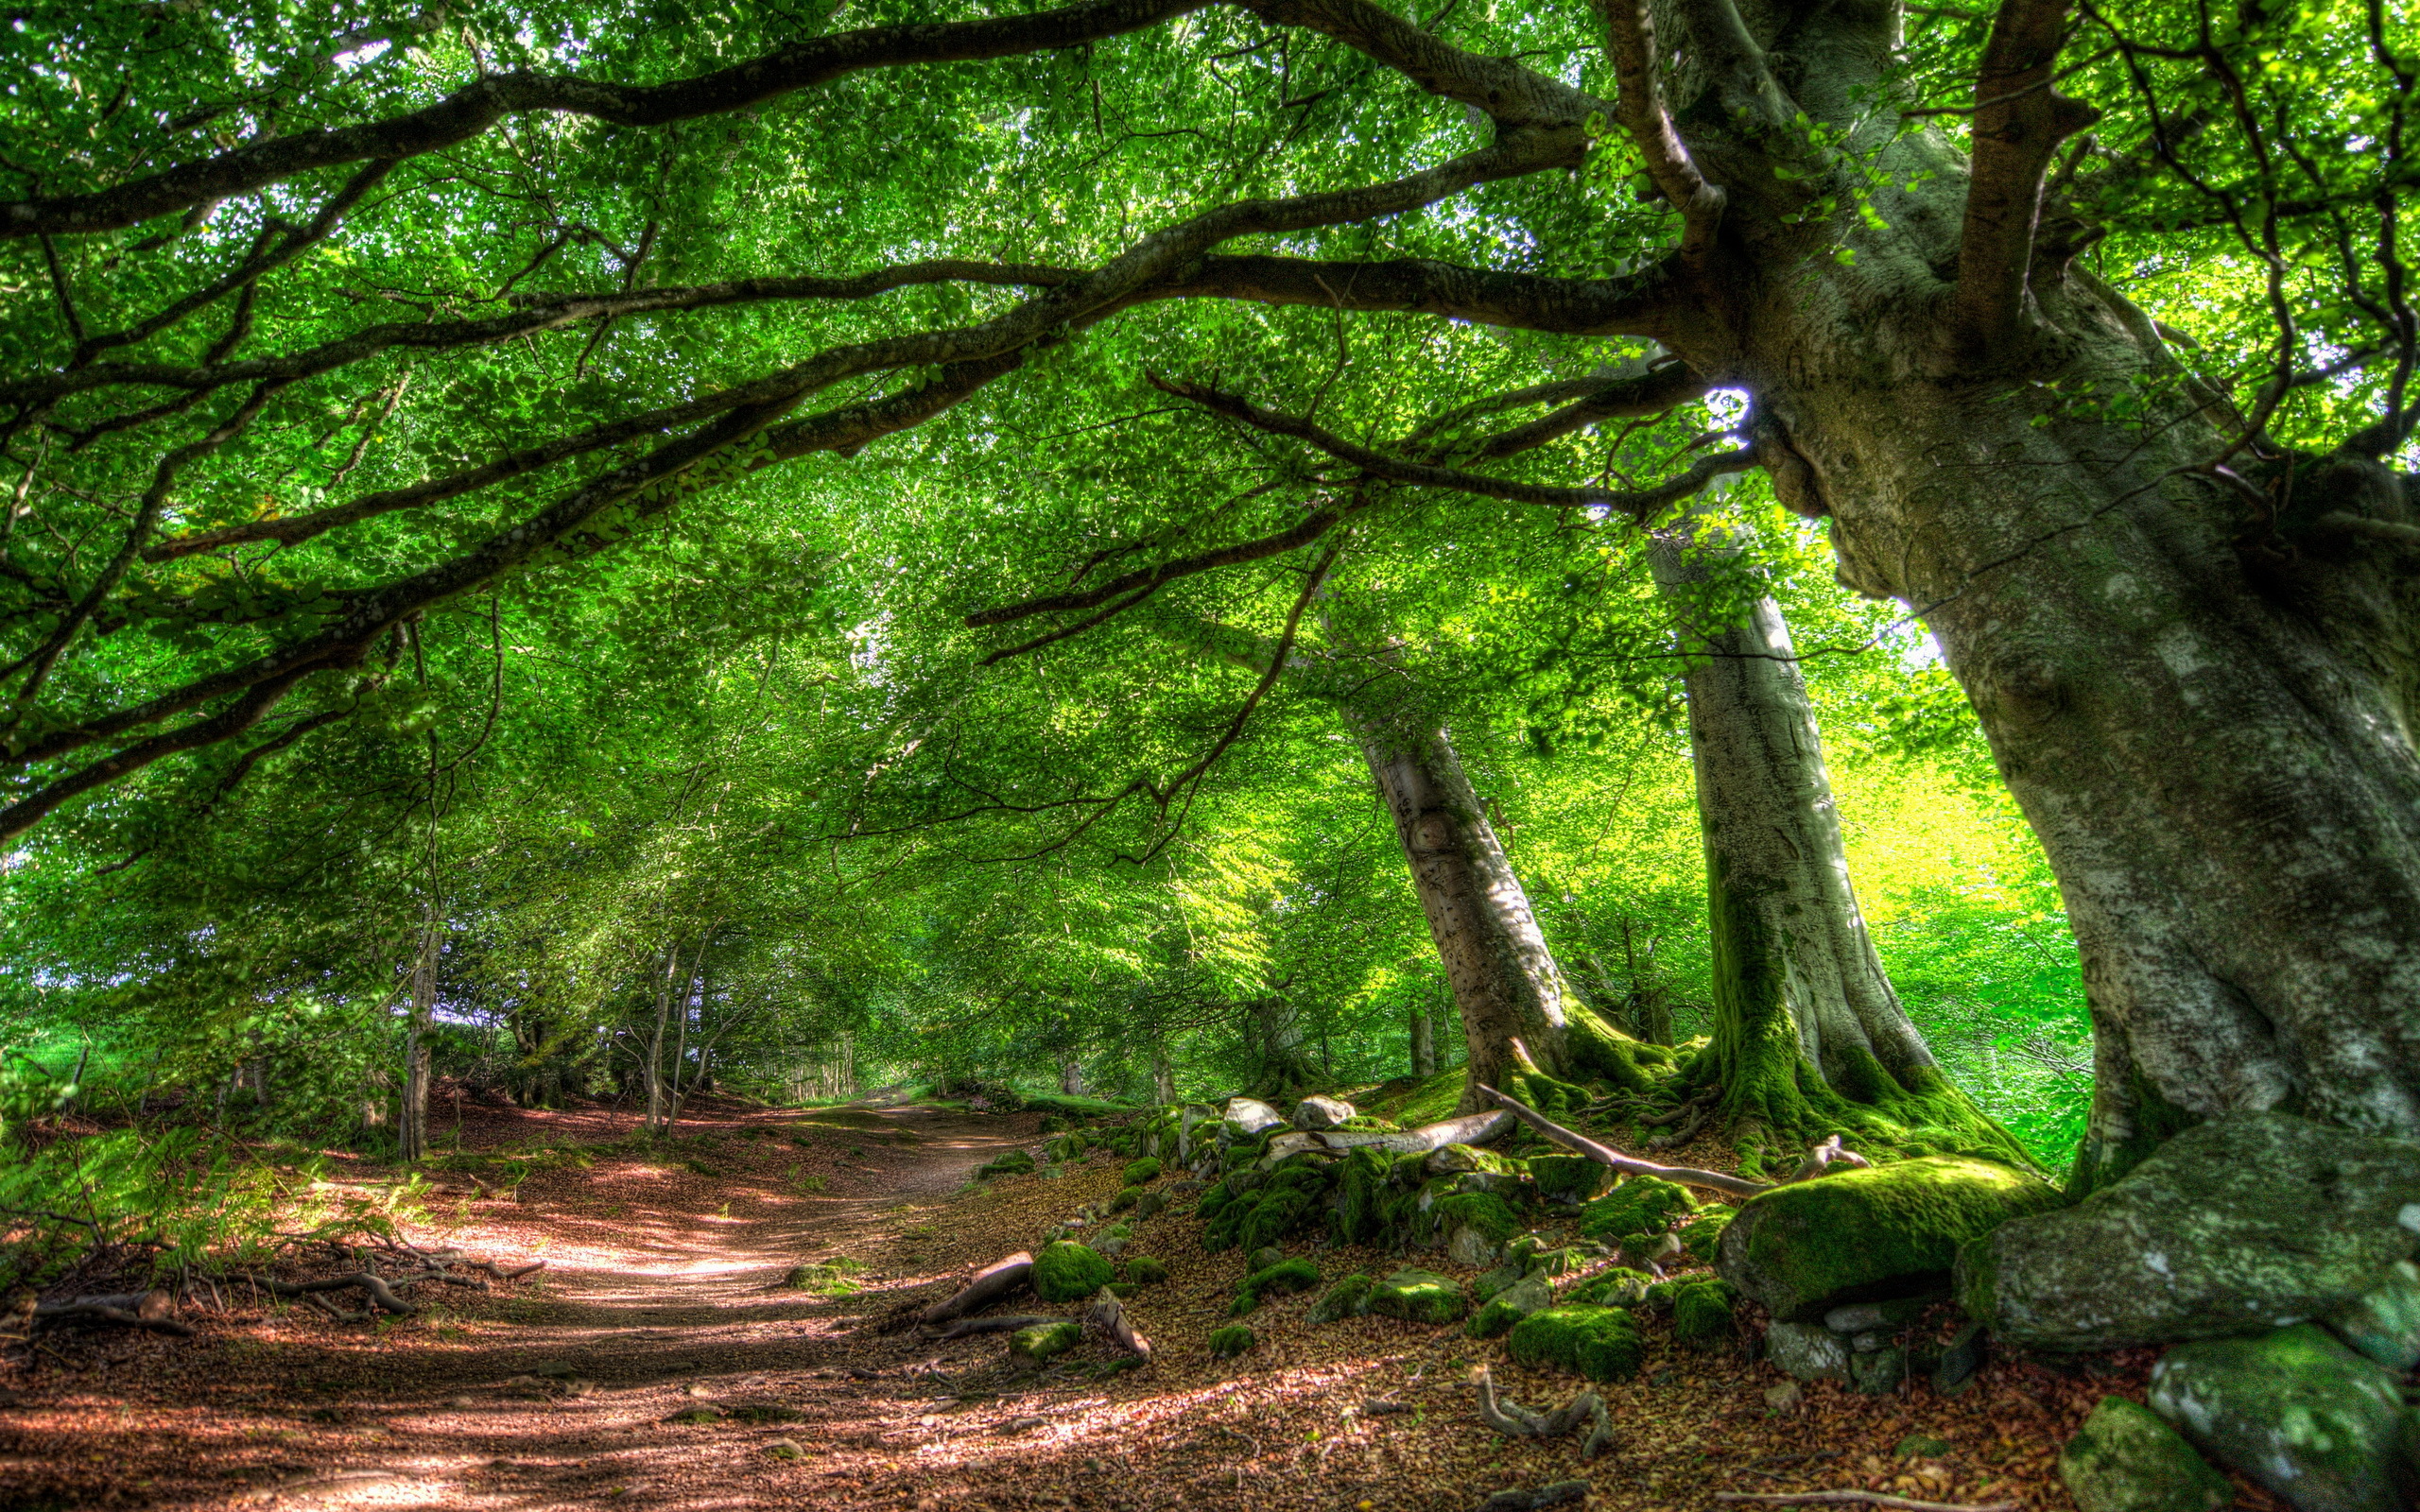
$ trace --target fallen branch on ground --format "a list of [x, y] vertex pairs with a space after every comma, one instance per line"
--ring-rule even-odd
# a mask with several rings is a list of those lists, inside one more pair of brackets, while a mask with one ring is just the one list
[[1149, 1339], [1136, 1332], [1125, 1314], [1119, 1298], [1105, 1286], [1097, 1293], [1089, 1305], [1085, 1321], [1087, 1330], [1106, 1336], [1122, 1349], [1148, 1363], [1151, 1357], [1152, 1347]]
[[1021, 1251], [1010, 1255], [977, 1272], [959, 1292], [925, 1309], [916, 1320], [927, 1326], [947, 1322], [1028, 1285], [1033, 1260], [1029, 1254]]
[[1515, 1117], [1553, 1142], [1625, 1174], [1653, 1176], [1683, 1184], [1698, 1186], [1737, 1197], [1752, 1197], [1772, 1189], [1771, 1184], [1717, 1172], [1662, 1165], [1628, 1156], [1560, 1125], [1522, 1103], [1483, 1083], [1478, 1089]]
[[1899, 1509], [1903, 1512], [2016, 1512], [2018, 1503], [2011, 1501], [1987, 1503], [1947, 1503], [1924, 1501], [1860, 1489], [1847, 1489], [1792, 1493], [1756, 1493], [1717, 1492], [1714, 1499], [1719, 1503], [1778, 1505], [1800, 1504], [1862, 1504]]
[[155, 1290], [145, 1293], [78, 1297], [69, 1302], [34, 1305], [30, 1314], [32, 1326], [107, 1326], [143, 1329], [189, 1337], [197, 1331], [170, 1316], [175, 1298], [166, 1291]]
[[1025, 1328], [1058, 1321], [1054, 1316], [1031, 1314], [1010, 1314], [980, 1318], [962, 1319], [934, 1336], [937, 1342], [999, 1332], [1015, 1332]]
[[1397, 1155], [1427, 1152], [1453, 1143], [1481, 1143], [1503, 1132], [1508, 1125], [1503, 1112], [1466, 1115], [1398, 1133], [1360, 1130], [1303, 1131], [1276, 1136], [1259, 1164], [1267, 1168], [1306, 1149], [1341, 1153], [1357, 1148], [1377, 1148]]
[[1592, 1391], [1583, 1391], [1564, 1406], [1548, 1414], [1540, 1414], [1510, 1400], [1498, 1400], [1490, 1370], [1482, 1366], [1475, 1374], [1479, 1418], [1490, 1428], [1508, 1436], [1550, 1438], [1563, 1436], [1585, 1420], [1593, 1425], [1580, 1451], [1582, 1460], [1591, 1459], [1610, 1445], [1612, 1435], [1609, 1416], [1599, 1396]]
[[[272, 1278], [247, 1276], [243, 1278], [280, 1297], [300, 1297], [325, 1292], [357, 1287], [365, 1291], [378, 1309], [396, 1315], [413, 1315], [421, 1309], [394, 1294], [388, 1280], [367, 1271], [305, 1282], [285, 1282]], [[429, 1277], [398, 1278], [397, 1284], [407, 1284]]]

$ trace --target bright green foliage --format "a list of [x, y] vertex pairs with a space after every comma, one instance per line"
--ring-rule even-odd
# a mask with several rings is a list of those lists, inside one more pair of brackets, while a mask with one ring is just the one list
[[1254, 1348], [1255, 1337], [1251, 1326], [1243, 1324], [1234, 1324], [1215, 1330], [1208, 1337], [1207, 1343], [1210, 1354], [1216, 1359], [1233, 1359]]
[[1672, 1304], [1674, 1339], [1692, 1349], [1708, 1349], [1737, 1342], [1737, 1331], [1734, 1314], [1735, 1290], [1720, 1280], [1705, 1280], [1685, 1284], [1674, 1296]]
[[1138, 1284], [1147, 1285], [1157, 1284], [1166, 1280], [1169, 1274], [1167, 1264], [1154, 1257], [1141, 1256], [1125, 1261], [1126, 1278]]
[[1138, 1186], [1150, 1182], [1161, 1175], [1163, 1167], [1159, 1159], [1147, 1157], [1133, 1161], [1127, 1166], [1123, 1174], [1123, 1182], [1129, 1186]]
[[1003, 1153], [977, 1169], [977, 1176], [985, 1178], [1006, 1175], [1030, 1175], [1037, 1169], [1032, 1157], [1025, 1150], [1011, 1150]]
[[1009, 1352], [1011, 1362], [1024, 1369], [1038, 1368], [1053, 1357], [1076, 1347], [1082, 1338], [1082, 1325], [1076, 1319], [1063, 1319], [1028, 1327], [1011, 1334]]
[[1637, 1374], [1644, 1353], [1642, 1338], [1629, 1313], [1620, 1308], [1568, 1304], [1536, 1312], [1513, 1326], [1508, 1343], [1512, 1357], [1523, 1364], [1574, 1371], [1597, 1383], [1626, 1380]]
[[1734, 1214], [1729, 1207], [1711, 1205], [1698, 1211], [1679, 1230], [1685, 1251], [1699, 1263], [1713, 1263], [1721, 1232]]
[[854, 1278], [868, 1268], [864, 1263], [844, 1256], [825, 1262], [804, 1264], [793, 1268], [785, 1279], [786, 1285], [821, 1296], [833, 1297], [852, 1295], [862, 1289], [862, 1284]]
[[1083, 1244], [1063, 1239], [1046, 1246], [1034, 1261], [1030, 1281], [1037, 1296], [1046, 1302], [1062, 1303], [1086, 1299], [1113, 1279], [1111, 1261]]
[[1695, 1210], [1695, 1201], [1686, 1189], [1658, 1177], [1634, 1175], [1609, 1194], [1586, 1205], [1581, 1215], [1581, 1231], [1587, 1238], [1614, 1243], [1659, 1233], [1669, 1228], [1675, 1218]]
[[1297, 1256], [1251, 1274], [1239, 1284], [1236, 1296], [1231, 1307], [1231, 1316], [1242, 1316], [1253, 1312], [1268, 1295], [1305, 1291], [1318, 1284], [1320, 1275], [1316, 1263]]
[[1623, 1306], [1640, 1305], [1647, 1300], [1654, 1284], [1648, 1273], [1624, 1267], [1615, 1266], [1594, 1275], [1570, 1290], [1569, 1298], [1574, 1301]]

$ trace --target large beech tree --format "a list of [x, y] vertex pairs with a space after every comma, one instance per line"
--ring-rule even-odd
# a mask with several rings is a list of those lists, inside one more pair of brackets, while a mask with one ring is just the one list
[[[1022, 15], [951, 20], [949, 7], [853, 7], [844, 31], [777, 13], [668, 26], [570, 4], [482, 5], [403, 17], [341, 6], [307, 27], [268, 5], [29, 10], [11, 37], [0, 436], [13, 481], [0, 541], [1, 841], [168, 756], [243, 765], [390, 697], [409, 626], [436, 607], [597, 553], [754, 471], [822, 454], [826, 470], [1010, 384], [1155, 373], [1162, 434], [1249, 433], [1266, 485], [1184, 511], [1105, 508], [1086, 547], [1044, 549], [977, 621], [1062, 636], [1214, 572], [1296, 562], [1348, 518], [1374, 531], [1485, 532], [1508, 504], [1601, 527], [1655, 521], [1719, 473], [1758, 468], [1791, 509], [1825, 521], [1850, 586], [1909, 604], [1938, 638], [2058, 871], [2085, 958], [2100, 1065], [2083, 1181], [2108, 1180], [2184, 1122], [2229, 1108], [2285, 1106], [2360, 1129], [2420, 1134], [2420, 761], [2413, 753], [2411, 375], [2420, 340], [2398, 236], [2415, 185], [2404, 139], [2420, 37], [2385, 8], [2003, 1], [1971, 13], [1876, 1], [1681, 0], [1402, 16], [1366, 0], [1101, 0]], [[1355, 335], [1411, 319], [1485, 323], [1557, 361], [1661, 346], [1664, 367], [1504, 395], [1568, 438], [1527, 452], [1374, 447], [1371, 378], [1323, 410]], [[1668, 472], [1570, 426], [1723, 389], [1748, 401], [1723, 449]], [[1295, 364], [1223, 362], [1245, 305], [1295, 307]], [[1085, 801], [1168, 816], [1195, 767]]]

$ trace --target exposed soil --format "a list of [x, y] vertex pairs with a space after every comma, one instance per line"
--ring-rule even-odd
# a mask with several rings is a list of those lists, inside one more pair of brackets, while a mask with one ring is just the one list
[[[1204, 1341], [1226, 1316], [1244, 1257], [1201, 1253], [1198, 1222], [1175, 1212], [1145, 1223], [1130, 1254], [1161, 1257], [1174, 1275], [1127, 1304], [1157, 1352], [1149, 1367], [1112, 1374], [1113, 1348], [1090, 1341], [1040, 1378], [1012, 1373], [1000, 1335], [936, 1345], [895, 1324], [978, 1264], [1035, 1244], [1052, 1224], [1117, 1189], [1121, 1163], [1100, 1156], [1063, 1172], [966, 1187], [973, 1169], [1001, 1150], [1033, 1143], [1039, 1118], [908, 1109], [702, 1112], [667, 1149], [542, 1166], [507, 1200], [443, 1203], [408, 1234], [507, 1263], [546, 1259], [544, 1273], [486, 1292], [423, 1287], [423, 1314], [379, 1327], [230, 1294], [225, 1313], [188, 1314], [202, 1336], [49, 1335], [27, 1367], [0, 1371], [0, 1510], [108, 1507], [717, 1508], [1304, 1507], [1467, 1512], [1491, 1492], [1585, 1477], [1597, 1508], [1713, 1508], [1715, 1493], [1863, 1486], [1932, 1501], [2069, 1507], [2053, 1468], [2057, 1448], [2103, 1393], [2139, 1396], [2149, 1355], [2085, 1366], [1998, 1359], [1954, 1400], [1918, 1384], [1879, 1399], [1818, 1384], [1788, 1413], [1766, 1400], [1782, 1377], [1736, 1354], [1683, 1351], [1659, 1334], [1641, 1378], [1601, 1388], [1618, 1431], [1613, 1452], [1583, 1466], [1573, 1440], [1508, 1442], [1477, 1422], [1469, 1369], [1491, 1363], [1503, 1394], [1532, 1406], [1557, 1405], [1586, 1383], [1511, 1365], [1498, 1344], [1380, 1318], [1305, 1325], [1314, 1293], [1267, 1301], [1250, 1319], [1260, 1343], [1240, 1360], [1213, 1361]], [[628, 1116], [469, 1108], [463, 1149], [624, 1141]], [[865, 1264], [856, 1295], [819, 1297], [783, 1284], [792, 1266], [838, 1256]], [[1325, 1276], [1400, 1263], [1372, 1252], [1320, 1253]]]

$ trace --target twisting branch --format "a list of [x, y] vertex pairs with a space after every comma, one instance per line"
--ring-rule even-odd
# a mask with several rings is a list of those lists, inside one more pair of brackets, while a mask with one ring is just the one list
[[1289, 529], [1121, 575], [1089, 590], [1033, 598], [972, 613], [963, 622], [972, 628], [1011, 623], [1039, 614], [1087, 610], [1139, 593], [1148, 593], [1183, 577], [1278, 556], [1315, 542], [1367, 504], [1358, 501], [1314, 510]]
[[1708, 455], [1682, 473], [1648, 490], [1628, 490], [1534, 485], [1396, 458], [1348, 441], [1303, 419], [1268, 410], [1226, 391], [1150, 373], [1148, 381], [1167, 392], [1261, 431], [1298, 438], [1356, 467], [1372, 478], [1409, 486], [1444, 488], [1489, 498], [1564, 509], [1604, 510], [1644, 524], [1673, 505], [1699, 492], [1721, 475], [1745, 471], [1758, 464], [1754, 447]]
[[1598, 0], [1618, 84], [1615, 116], [1644, 158], [1647, 172], [1660, 193], [1684, 215], [1683, 258], [1691, 265], [1702, 261], [1711, 251], [1726, 202], [1725, 191], [1706, 179], [1677, 133], [1660, 83], [1662, 64], [1653, 22], [1646, 0]]
[[2059, 94], [2051, 87], [2057, 58], [2065, 40], [2070, 0], [2004, 0], [1996, 16], [1977, 77], [1971, 179], [1964, 214], [1949, 335], [1963, 354], [1977, 358], [2002, 355], [2021, 332], [2045, 177], [2059, 143], [2100, 119], [2095, 108]]
[[1697, 1186], [1737, 1197], [1752, 1197], [1771, 1189], [1772, 1185], [1717, 1172], [1665, 1166], [1631, 1158], [1550, 1121], [1533, 1109], [1492, 1087], [1481, 1083], [1477, 1089], [1525, 1124], [1555, 1143], [1625, 1174], [1654, 1176], [1679, 1183]]

